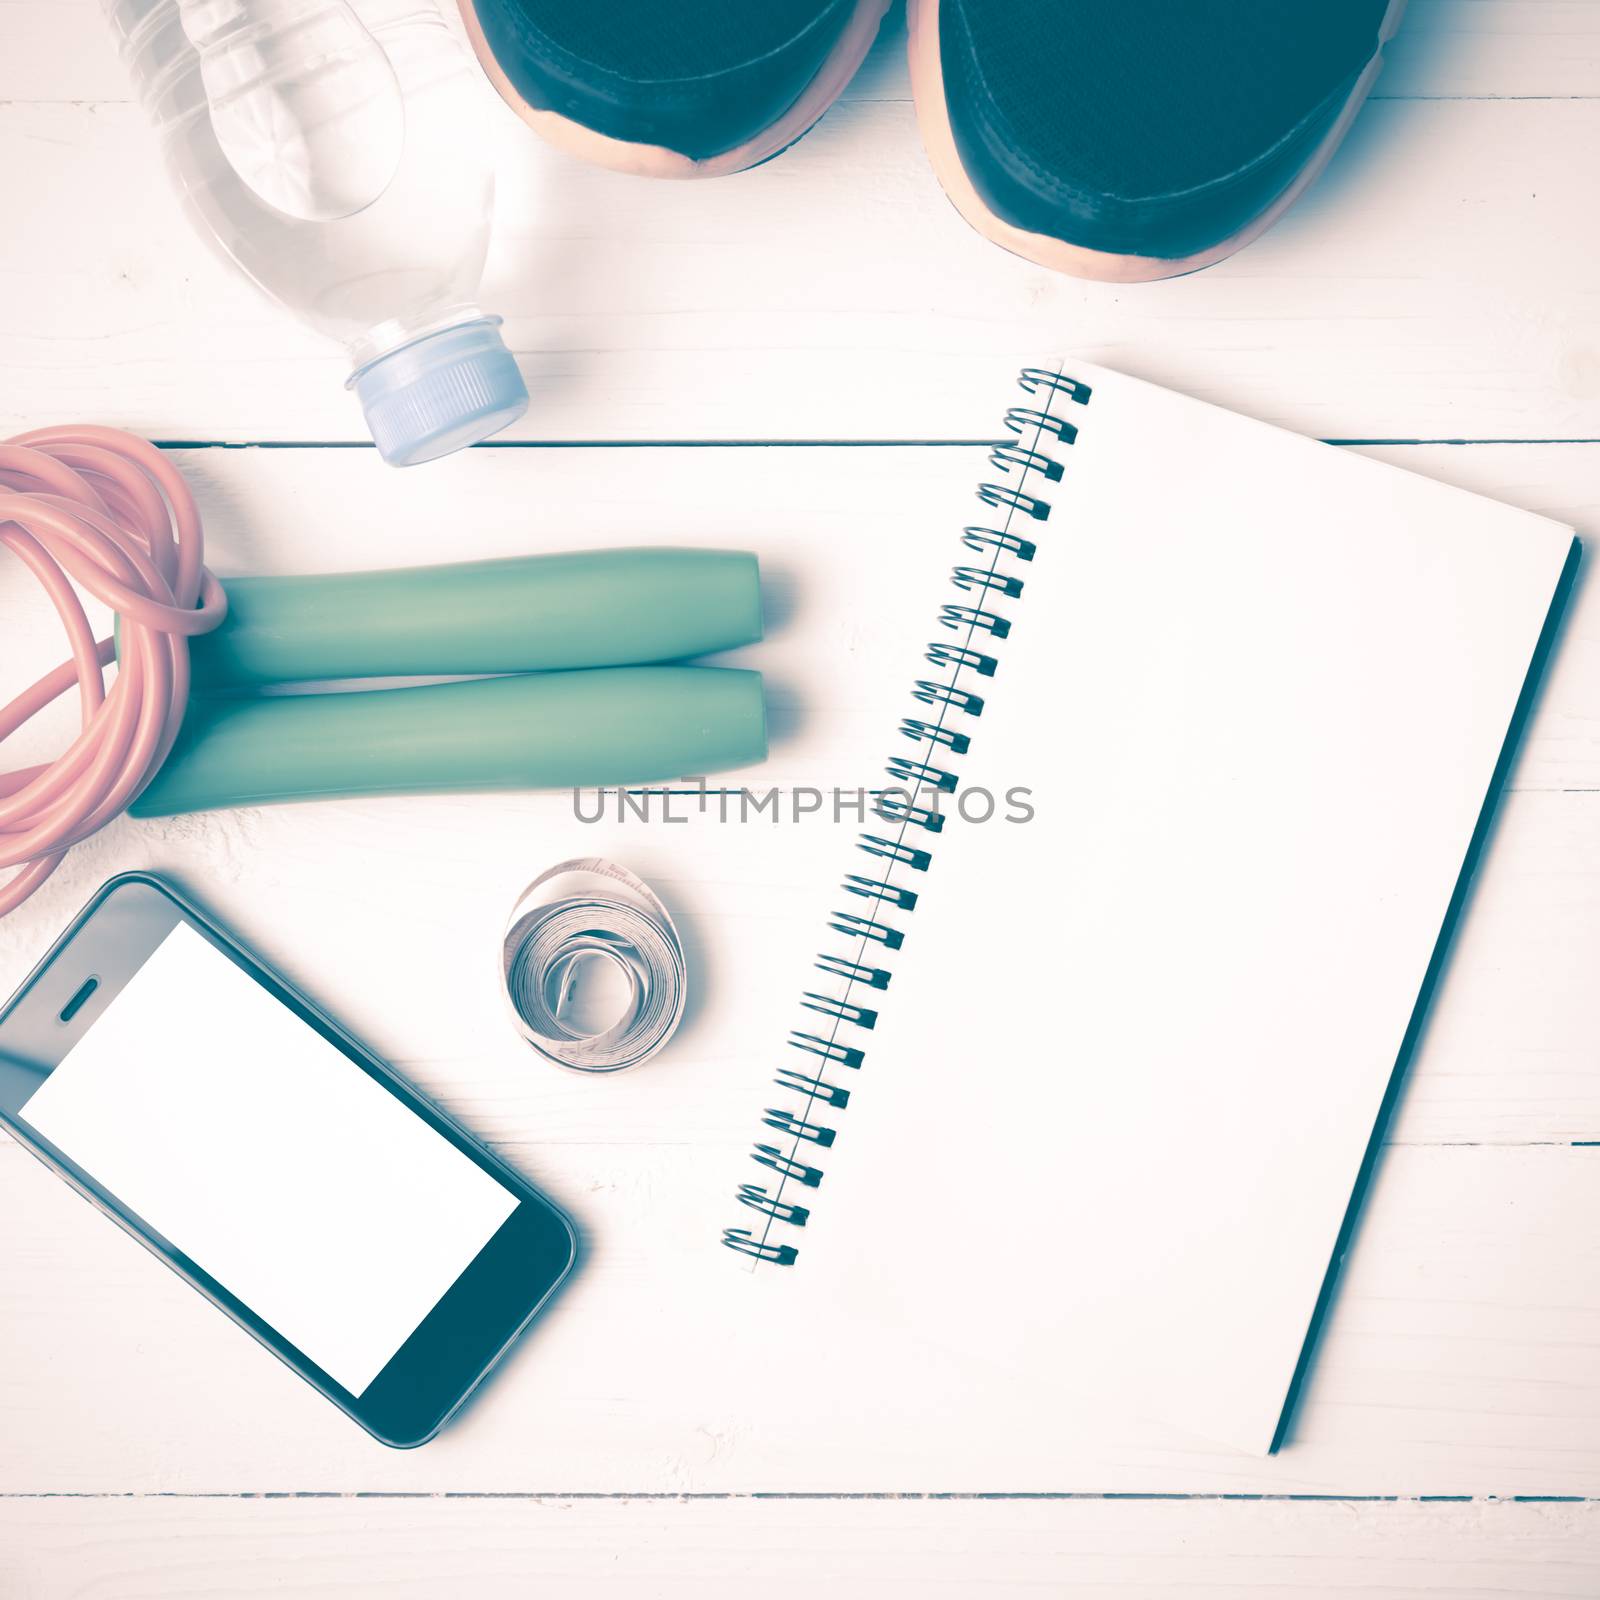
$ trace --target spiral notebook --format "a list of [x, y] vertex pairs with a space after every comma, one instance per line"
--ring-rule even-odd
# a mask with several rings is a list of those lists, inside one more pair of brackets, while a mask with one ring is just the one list
[[1092, 1394], [1095, 1407], [1261, 1453], [1274, 1447], [1330, 1294], [1388, 1106], [1415, 1040], [1578, 555], [1570, 529], [1084, 364], [1025, 369], [976, 494], [982, 512], [952, 537], [956, 562], [895, 746], [875, 819], [860, 837], [782, 1065], [724, 1243], [786, 1283], [800, 1328], [887, 1327], [993, 1367], [1036, 1393]]

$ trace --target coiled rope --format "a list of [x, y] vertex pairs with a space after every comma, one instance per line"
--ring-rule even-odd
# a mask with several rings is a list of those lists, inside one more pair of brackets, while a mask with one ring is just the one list
[[[203, 563], [202, 528], [193, 497], [179, 472], [149, 443], [112, 427], [70, 425], [33, 430], [0, 443], [0, 544], [18, 557], [46, 590], [68, 635], [71, 658], [0, 708], [0, 744], [76, 683], [81, 711], [81, 731], [54, 761], [0, 772], [0, 868], [22, 868], [0, 887], [0, 917], [15, 909], [50, 875], [68, 849], [119, 816], [159, 768], [178, 734], [190, 690], [188, 638], [215, 628], [226, 614], [226, 594]], [[75, 586], [116, 612], [121, 626], [118, 675], [107, 692], [103, 670], [119, 653], [113, 638], [96, 639]], [[9, 669], [12, 651], [3, 651], [0, 660]]]

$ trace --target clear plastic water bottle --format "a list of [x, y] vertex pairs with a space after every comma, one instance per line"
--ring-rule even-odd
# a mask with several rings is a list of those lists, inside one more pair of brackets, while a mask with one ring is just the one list
[[473, 64], [430, 0], [120, 0], [103, 0], [144, 104], [159, 128], [166, 161], [196, 228], [263, 291], [351, 352], [354, 388], [379, 451], [393, 465], [412, 465], [459, 449], [504, 428], [526, 409], [527, 390], [492, 318], [474, 303], [488, 246], [493, 186], [484, 118], [488, 99]]

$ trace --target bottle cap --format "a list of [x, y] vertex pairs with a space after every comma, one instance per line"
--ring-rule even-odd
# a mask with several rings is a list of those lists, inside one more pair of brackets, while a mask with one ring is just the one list
[[383, 460], [394, 466], [409, 466], [435, 459], [491, 436], [524, 414], [529, 396], [515, 361], [499, 334], [500, 317], [484, 316], [446, 328], [406, 344], [361, 367], [349, 380], [362, 404], [367, 424]]

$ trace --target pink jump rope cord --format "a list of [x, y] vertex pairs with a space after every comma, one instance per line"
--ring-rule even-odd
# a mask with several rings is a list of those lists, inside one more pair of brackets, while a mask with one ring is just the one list
[[[0, 773], [0, 868], [23, 868], [0, 888], [0, 917], [16, 908], [51, 874], [68, 848], [110, 822], [135, 798], [168, 755], [182, 722], [190, 683], [188, 637], [215, 629], [226, 613], [226, 596], [202, 562], [202, 525], [192, 495], [179, 473], [150, 443], [110, 427], [71, 425], [34, 430], [0, 443], [0, 545], [16, 554], [49, 594], [68, 636], [72, 657], [0, 709], [0, 742], [77, 682], [82, 730], [54, 762]], [[118, 653], [111, 638], [96, 641], [74, 583], [120, 617], [122, 659], [109, 693], [102, 672]]]

